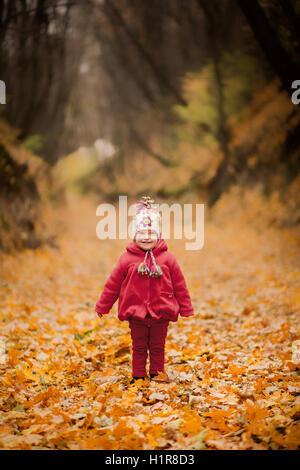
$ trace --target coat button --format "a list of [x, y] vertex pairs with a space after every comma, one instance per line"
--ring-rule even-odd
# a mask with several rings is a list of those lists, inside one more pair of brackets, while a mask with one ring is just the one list
[[170, 299], [172, 296], [172, 294], [169, 294]]

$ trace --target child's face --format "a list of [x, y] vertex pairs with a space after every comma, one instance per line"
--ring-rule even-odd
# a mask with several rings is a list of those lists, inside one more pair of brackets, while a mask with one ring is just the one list
[[158, 238], [156, 233], [148, 229], [146, 230], [138, 231], [136, 234], [135, 242], [137, 246], [144, 250], [149, 250], [153, 249], [156, 245], [158, 241]]

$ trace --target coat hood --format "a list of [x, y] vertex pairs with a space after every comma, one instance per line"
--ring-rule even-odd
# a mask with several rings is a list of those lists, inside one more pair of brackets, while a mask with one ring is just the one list
[[[166, 241], [162, 238], [160, 238], [157, 244], [152, 250], [153, 255], [155, 256], [164, 251], [168, 250], [168, 247]], [[137, 246], [135, 242], [131, 241], [126, 247], [126, 250], [129, 252], [140, 255], [140, 254], [144, 254], [145, 256], [146, 251]]]

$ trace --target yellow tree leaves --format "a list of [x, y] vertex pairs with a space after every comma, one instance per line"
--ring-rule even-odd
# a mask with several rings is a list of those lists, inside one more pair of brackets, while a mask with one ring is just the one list
[[182, 423], [179, 428], [181, 432], [186, 433], [190, 436], [194, 435], [200, 432], [203, 428], [202, 420], [197, 416], [192, 416], [194, 417], [188, 418], [184, 421]]
[[[2, 262], [3, 273], [0, 288], [1, 309], [0, 314], [0, 447], [4, 449], [232, 449], [297, 449], [299, 445], [300, 399], [299, 374], [295, 349], [300, 338], [299, 325], [299, 310], [295, 301], [299, 286], [299, 272], [296, 241], [290, 243], [291, 233], [265, 228], [261, 232], [246, 224], [245, 220], [226, 223], [226, 211], [232, 212], [232, 204], [225, 208], [220, 200], [222, 211], [207, 222], [205, 249], [200, 252], [184, 252], [182, 240], [169, 241], [169, 248], [181, 260], [194, 303], [196, 315], [170, 324], [166, 344], [166, 374], [162, 373], [152, 381], [147, 380], [131, 385], [131, 340], [128, 325], [116, 319], [117, 306], [104, 318], [99, 320], [92, 308], [118, 252], [124, 250], [124, 241], [98, 240], [86, 235], [94, 232], [94, 208], [89, 202], [79, 202], [75, 208], [62, 208], [60, 216], [67, 226], [58, 241], [59, 249], [48, 247], [22, 252], [15, 256], [4, 256]], [[250, 207], [256, 200], [254, 195], [250, 200]]]

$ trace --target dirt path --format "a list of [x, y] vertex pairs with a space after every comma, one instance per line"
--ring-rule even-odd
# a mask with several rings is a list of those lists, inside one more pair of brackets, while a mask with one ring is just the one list
[[129, 387], [131, 371], [131, 343], [128, 323], [117, 320], [117, 302], [107, 318], [99, 320], [94, 312], [94, 304], [108, 275], [129, 240], [101, 241], [96, 238], [96, 201], [80, 200], [49, 215], [49, 221], [60, 234], [57, 238], [57, 248], [48, 246], [1, 258], [1, 337], [0, 384], [1, 390], [0, 447], [12, 449], [60, 448], [65, 449], [281, 449], [296, 449], [300, 444], [300, 406], [299, 367], [293, 362], [292, 343], [299, 339], [300, 287], [300, 248], [298, 234], [291, 229], [267, 228], [246, 218], [210, 215], [205, 220], [205, 241], [203, 249], [197, 252], [184, 250], [185, 240], [167, 240], [169, 248], [177, 257], [189, 286], [196, 315], [170, 324], [166, 349], [166, 367], [172, 382], [159, 381]]

